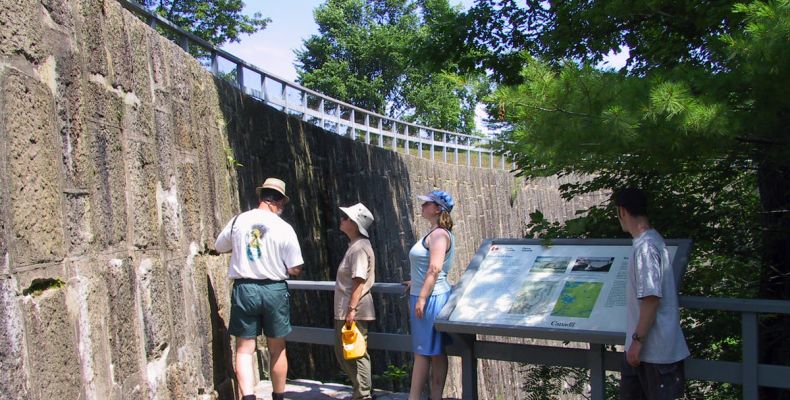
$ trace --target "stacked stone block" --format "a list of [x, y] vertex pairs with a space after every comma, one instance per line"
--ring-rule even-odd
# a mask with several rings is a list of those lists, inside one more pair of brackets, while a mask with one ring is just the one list
[[[210, 302], [207, 274], [223, 275], [225, 262], [200, 263], [201, 258], [226, 259], [205, 253], [220, 228], [219, 216], [238, 208], [232, 174], [224, 165], [223, 124], [216, 118], [217, 98], [212, 78], [194, 60], [114, 1], [69, 1], [13, 1], [0, 4], [0, 201], [0, 251], [2, 255], [0, 307], [0, 398], [191, 399], [213, 394], [215, 387], [227, 386], [231, 373], [226, 362], [215, 366], [210, 327], [219, 304]], [[227, 286], [222, 278], [211, 285]]]

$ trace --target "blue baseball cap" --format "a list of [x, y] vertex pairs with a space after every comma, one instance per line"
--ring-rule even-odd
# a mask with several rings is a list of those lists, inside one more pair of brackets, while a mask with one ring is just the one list
[[451, 212], [454, 206], [454, 201], [451, 195], [444, 191], [437, 190], [429, 193], [425, 195], [418, 195], [417, 198], [423, 201], [432, 202], [438, 204], [443, 211]]

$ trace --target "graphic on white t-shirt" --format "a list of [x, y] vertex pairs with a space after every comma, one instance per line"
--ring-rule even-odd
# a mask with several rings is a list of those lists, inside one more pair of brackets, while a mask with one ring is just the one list
[[254, 261], [260, 259], [262, 256], [262, 240], [266, 232], [266, 227], [263, 225], [254, 225], [250, 231], [245, 235], [246, 253], [249, 261]]

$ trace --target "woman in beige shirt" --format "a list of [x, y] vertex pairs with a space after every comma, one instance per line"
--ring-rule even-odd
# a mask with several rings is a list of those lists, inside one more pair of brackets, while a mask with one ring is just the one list
[[335, 355], [341, 368], [350, 378], [353, 388], [353, 399], [372, 399], [372, 381], [370, 357], [367, 351], [363, 357], [353, 360], [344, 360], [341, 338], [342, 327], [355, 322], [367, 342], [368, 322], [375, 320], [375, 312], [370, 291], [375, 280], [375, 259], [369, 237], [368, 230], [373, 222], [373, 216], [361, 202], [349, 207], [341, 207], [340, 229], [350, 240], [347, 250], [337, 270], [334, 298]]

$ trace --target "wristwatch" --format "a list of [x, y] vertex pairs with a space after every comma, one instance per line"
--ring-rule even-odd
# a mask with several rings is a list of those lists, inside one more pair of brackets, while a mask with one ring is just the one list
[[635, 331], [632, 335], [632, 340], [642, 343], [645, 337], [643, 336], [638, 335]]

